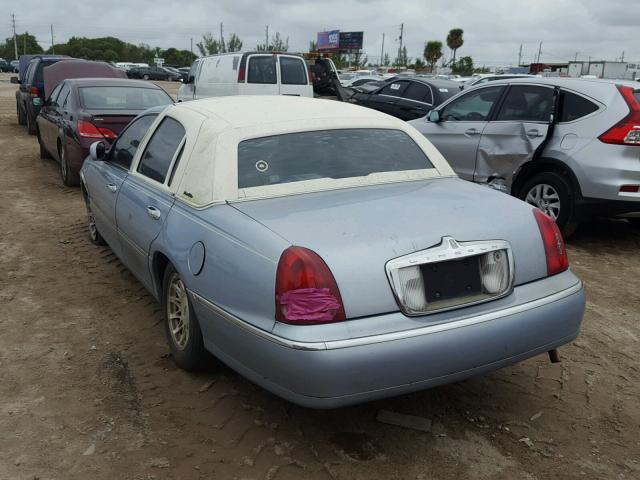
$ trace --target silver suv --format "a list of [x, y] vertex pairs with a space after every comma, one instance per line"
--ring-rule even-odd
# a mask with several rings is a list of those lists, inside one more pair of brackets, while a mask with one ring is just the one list
[[524, 78], [498, 81], [462, 92], [430, 112], [426, 117], [410, 122], [436, 146], [462, 178], [494, 187], [518, 197], [538, 207], [555, 219], [565, 235], [571, 234], [581, 220], [596, 215], [612, 216], [640, 214], [640, 83], [627, 81], [561, 78]]

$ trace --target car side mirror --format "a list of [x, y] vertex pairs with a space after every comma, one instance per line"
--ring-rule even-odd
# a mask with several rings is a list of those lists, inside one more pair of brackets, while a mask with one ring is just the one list
[[20, 82], [17, 76], [13, 76], [11, 77], [10, 78], [10, 83], [13, 84], [19, 84]]
[[432, 110], [427, 114], [427, 121], [437, 123], [441, 120], [439, 110]]
[[91, 159], [95, 161], [99, 161], [104, 159], [106, 150], [105, 145], [102, 141], [98, 141], [91, 144], [89, 152]]

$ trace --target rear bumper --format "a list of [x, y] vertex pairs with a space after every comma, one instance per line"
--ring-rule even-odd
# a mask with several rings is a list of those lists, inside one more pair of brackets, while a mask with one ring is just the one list
[[579, 219], [587, 219], [596, 216], [614, 216], [640, 212], [640, 194], [631, 194], [625, 195], [621, 194], [618, 200], [609, 200], [594, 198], [581, 198], [576, 205]]
[[[202, 328], [207, 349], [235, 370], [266, 389], [294, 403], [313, 408], [332, 408], [407, 393], [457, 381], [504, 367], [570, 342], [577, 337], [584, 313], [585, 299], [582, 284], [577, 280], [570, 287], [531, 301], [449, 322], [385, 334], [320, 342], [295, 341], [252, 327], [192, 292], [194, 307]], [[352, 322], [362, 322], [368, 319], [359, 319]]]

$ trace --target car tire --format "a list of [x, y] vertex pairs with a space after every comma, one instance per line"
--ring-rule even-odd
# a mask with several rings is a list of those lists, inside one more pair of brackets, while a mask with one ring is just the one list
[[70, 187], [78, 185], [80, 180], [79, 173], [69, 166], [67, 161], [66, 150], [63, 144], [60, 148], [59, 156], [60, 160], [60, 174], [63, 184]]
[[147, 74], [143, 75], [142, 79], [145, 80], [149, 80], [149, 75], [145, 75]]
[[93, 244], [98, 246], [102, 246], [106, 245], [106, 242], [100, 233], [98, 229], [96, 224], [94, 215], [91, 208], [90, 202], [86, 193], [86, 188], [84, 194], [86, 210], [87, 210], [87, 215], [89, 234], [89, 239]]
[[524, 183], [517, 196], [521, 199], [530, 204], [537, 207], [545, 213], [554, 218], [564, 237], [567, 238], [573, 234], [577, 228], [579, 224], [576, 217], [575, 208], [574, 193], [570, 183], [563, 175], [555, 172], [542, 172], [534, 175]]
[[37, 138], [39, 146], [40, 154], [40, 158], [44, 160], [44, 159], [48, 159], [52, 158], [50, 154], [47, 150], [43, 144], [40, 134], [39, 129], [37, 131]]
[[165, 321], [165, 332], [172, 356], [179, 367], [188, 371], [197, 370], [203, 366], [207, 357], [207, 353], [205, 349], [201, 330], [193, 308], [185, 285], [179, 274], [172, 265], [168, 264], [164, 272], [162, 301]]
[[19, 102], [16, 102], [17, 116], [19, 126], [20, 125], [25, 125], [26, 122], [23, 110], [20, 106]]
[[36, 128], [35, 121], [31, 119], [31, 117], [27, 110], [26, 115], [26, 122], [27, 130], [30, 135], [35, 135], [36, 133]]

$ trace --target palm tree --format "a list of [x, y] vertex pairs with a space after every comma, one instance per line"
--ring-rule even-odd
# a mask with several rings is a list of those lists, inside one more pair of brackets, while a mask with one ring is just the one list
[[463, 38], [463, 30], [459, 28], [455, 28], [450, 30], [447, 36], [446, 42], [448, 47], [452, 50], [453, 54], [452, 59], [452, 64], [455, 64], [456, 54], [457, 49], [463, 46], [464, 41]]
[[430, 71], [433, 72], [433, 68], [436, 63], [443, 55], [442, 50], [443, 45], [441, 41], [434, 40], [426, 43], [423, 54], [425, 59], [430, 66]]

